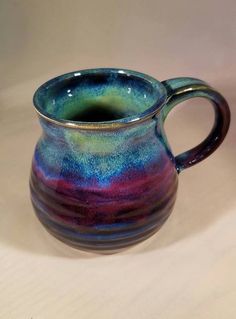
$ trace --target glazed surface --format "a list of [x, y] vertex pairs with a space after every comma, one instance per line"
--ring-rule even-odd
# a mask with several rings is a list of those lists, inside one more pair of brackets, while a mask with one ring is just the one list
[[154, 118], [139, 124], [117, 130], [111, 130], [93, 131], [63, 128], [41, 119], [43, 134], [36, 147], [32, 165], [31, 182], [31, 193], [33, 205], [40, 220], [50, 232], [60, 239], [74, 246], [86, 249], [99, 250], [113, 250], [134, 244], [153, 234], [164, 222], [168, 218], [175, 201], [177, 186], [177, 175], [172, 154], [163, 140], [161, 127]]

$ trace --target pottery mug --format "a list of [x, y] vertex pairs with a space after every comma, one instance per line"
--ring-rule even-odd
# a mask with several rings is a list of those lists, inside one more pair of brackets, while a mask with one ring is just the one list
[[[185, 77], [172, 79], [161, 82], [147, 75], [134, 71], [122, 69], [101, 68], [72, 72], [49, 80], [36, 91], [33, 101], [42, 127], [43, 133], [36, 146], [32, 164], [30, 183], [32, 204], [39, 219], [48, 231], [62, 241], [77, 248], [101, 252], [114, 251], [141, 242], [156, 232], [168, 218], [175, 203], [179, 172], [201, 161], [214, 152], [224, 139], [229, 127], [230, 113], [227, 103], [220, 93], [199, 79]], [[168, 143], [163, 126], [166, 118], [171, 109], [181, 102], [194, 97], [204, 97], [212, 103], [215, 113], [215, 123], [210, 133], [201, 144], [175, 157]]]

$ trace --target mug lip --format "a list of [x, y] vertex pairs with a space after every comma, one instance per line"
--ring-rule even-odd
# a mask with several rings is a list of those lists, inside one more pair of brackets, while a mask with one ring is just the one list
[[[40, 117], [49, 122], [53, 123], [57, 125], [71, 128], [90, 129], [94, 130], [107, 129], [113, 129], [120, 128], [139, 123], [145, 121], [150, 118], [159, 114], [162, 107], [165, 103], [167, 99], [167, 92], [165, 87], [162, 83], [151, 76], [140, 72], [122, 68], [93, 68], [91, 69], [85, 69], [71, 72], [60, 75], [49, 80], [42, 84], [35, 92], [33, 96], [33, 103], [36, 111]], [[111, 73], [126, 74], [127, 76], [131, 76], [136, 77], [142, 80], [147, 82], [151, 85], [153, 89], [159, 92], [159, 95], [155, 102], [148, 107], [145, 111], [138, 114], [133, 115], [118, 119], [109, 121], [92, 122], [80, 121], [75, 121], [59, 118], [45, 111], [42, 105], [43, 97], [44, 93], [50, 88], [69, 79], [80, 76], [88, 74], [105, 73]]]

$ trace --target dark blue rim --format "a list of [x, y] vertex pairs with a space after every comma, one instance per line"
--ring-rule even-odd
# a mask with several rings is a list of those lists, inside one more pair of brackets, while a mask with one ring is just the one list
[[[88, 69], [76, 71], [64, 74], [56, 77], [46, 82], [37, 89], [33, 97], [33, 102], [36, 110], [39, 115], [50, 122], [60, 125], [73, 128], [89, 128], [93, 129], [108, 128], [113, 128], [125, 126], [129, 124], [134, 124], [138, 122], [143, 121], [155, 115], [159, 112], [161, 108], [164, 104], [167, 98], [167, 93], [165, 88], [163, 84], [154, 78], [148, 75], [139, 72], [126, 69], [112, 68], [97, 68], [93, 69]], [[89, 74], [101, 74], [104, 73], [116, 73], [125, 74], [128, 76], [132, 76], [144, 81], [149, 84], [155, 90], [159, 92], [158, 99], [149, 107], [143, 112], [139, 114], [115, 120], [103, 122], [89, 122], [75, 121], [67, 120], [55, 117], [51, 114], [44, 110], [43, 101], [46, 91], [50, 88], [62, 82], [75, 77], [84, 75]]]

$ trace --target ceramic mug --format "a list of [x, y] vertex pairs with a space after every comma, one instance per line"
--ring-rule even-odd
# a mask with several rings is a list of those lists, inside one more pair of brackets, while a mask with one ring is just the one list
[[[38, 218], [51, 234], [68, 244], [81, 249], [97, 251], [114, 251], [141, 242], [156, 232], [168, 218], [175, 203], [179, 172], [201, 161], [214, 152], [224, 139], [229, 127], [230, 113], [227, 103], [221, 94], [204, 82], [194, 78], [176, 78], [161, 82], [147, 75], [130, 70], [105, 68], [79, 71], [59, 76], [43, 84], [34, 94], [34, 104], [39, 117], [43, 133], [36, 146], [32, 164], [30, 183], [32, 203]], [[215, 113], [215, 123], [208, 137], [199, 145], [175, 157], [168, 143], [163, 126], [168, 113], [178, 103], [194, 97], [204, 97], [212, 102]]]

